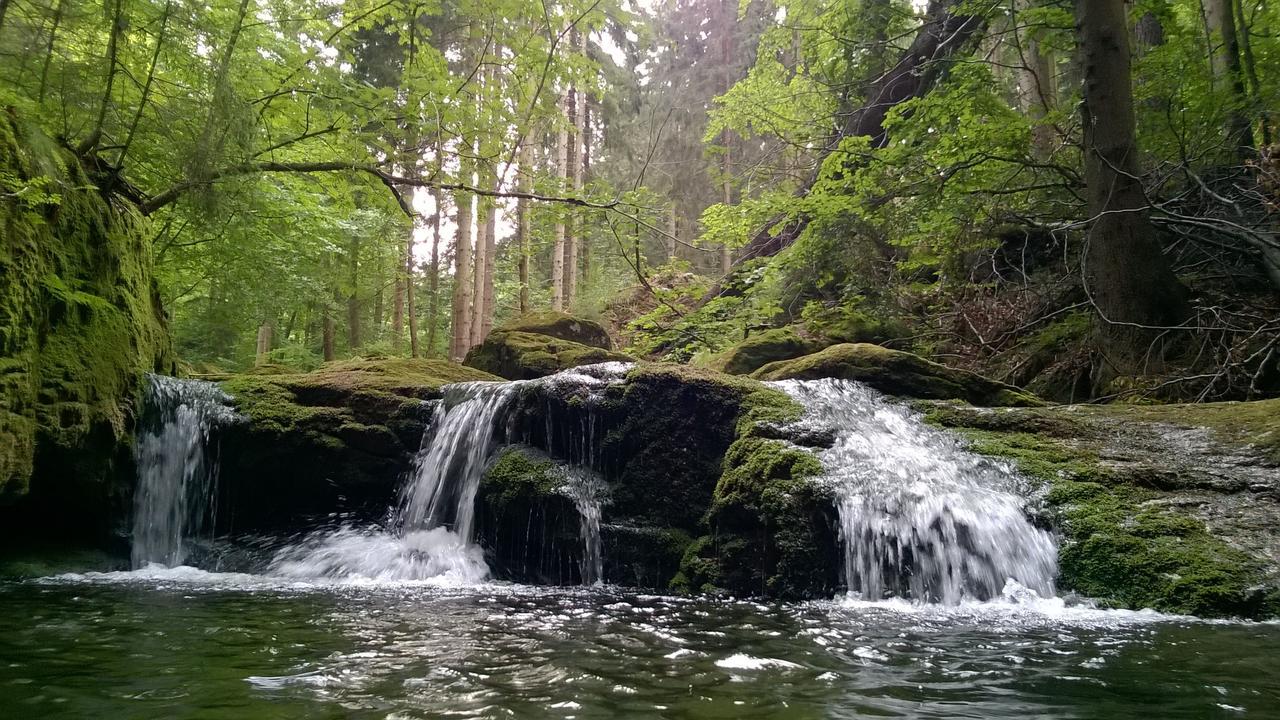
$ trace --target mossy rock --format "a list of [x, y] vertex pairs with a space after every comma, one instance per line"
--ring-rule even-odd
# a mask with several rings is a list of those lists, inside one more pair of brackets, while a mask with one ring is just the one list
[[770, 380], [835, 378], [862, 382], [887, 394], [907, 397], [937, 399], [962, 399], [975, 405], [990, 406], [1030, 406], [1043, 404], [1039, 399], [1017, 388], [994, 381], [970, 372], [954, 369], [925, 359], [915, 354], [863, 343], [835, 345], [815, 353], [795, 359], [769, 363], [751, 375], [755, 379]]
[[130, 440], [138, 415], [145, 372], [171, 373], [175, 368], [167, 326], [154, 277], [149, 220], [125, 199], [104, 196], [95, 186], [95, 178], [70, 151], [9, 111], [0, 111], [0, 274], [5, 280], [0, 291], [0, 506], [14, 505], [0, 520], [0, 532], [108, 538], [112, 521], [127, 514], [133, 473]]
[[632, 358], [622, 353], [549, 335], [516, 330], [499, 330], [491, 333], [487, 339], [468, 353], [464, 365], [511, 380], [528, 380], [554, 374], [563, 370], [584, 365], [612, 361], [631, 362]]
[[430, 421], [433, 401], [441, 397], [441, 387], [455, 382], [500, 380], [487, 373], [439, 359], [388, 358], [333, 362], [309, 373], [253, 372], [226, 377], [221, 383], [246, 421], [226, 429], [222, 437], [221, 506], [230, 510], [218, 516], [235, 523], [235, 531], [297, 531], [313, 517], [349, 512], [376, 521], [390, 504]]
[[568, 341], [582, 345], [607, 350], [613, 350], [612, 339], [603, 325], [595, 321], [553, 311], [544, 311], [525, 315], [496, 329], [498, 331], [533, 333]]
[[735, 375], [748, 375], [767, 364], [779, 361], [792, 359], [816, 352], [823, 347], [823, 343], [800, 336], [793, 327], [786, 327], [766, 330], [754, 333], [742, 341], [708, 359], [706, 365], [713, 370]]
[[1262, 618], [1280, 615], [1280, 559], [1273, 548], [1280, 546], [1280, 511], [1273, 498], [1280, 494], [1280, 459], [1275, 454], [1280, 400], [1246, 403], [1146, 406], [1069, 406], [985, 409], [941, 404], [927, 409], [926, 419], [965, 435], [976, 452], [1010, 460], [1025, 474], [1045, 484], [1049, 519], [1061, 534], [1059, 589], [1077, 592], [1117, 606], [1205, 616]]

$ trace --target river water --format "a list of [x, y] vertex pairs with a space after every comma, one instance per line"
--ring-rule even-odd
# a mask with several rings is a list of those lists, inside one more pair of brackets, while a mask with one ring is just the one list
[[1075, 608], [1013, 589], [995, 601], [950, 607], [844, 601], [780, 604], [657, 597], [608, 588], [551, 589], [499, 584], [441, 587], [420, 583], [322, 585], [261, 576], [207, 573], [190, 568], [152, 569], [123, 573], [68, 575], [0, 584], [0, 716], [11, 718], [750, 718], [924, 717], [929, 718], [1179, 718], [1280, 717], [1280, 624], [1216, 623], [1144, 613]]

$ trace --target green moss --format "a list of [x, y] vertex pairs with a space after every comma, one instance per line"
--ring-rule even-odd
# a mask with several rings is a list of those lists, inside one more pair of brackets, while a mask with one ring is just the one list
[[595, 321], [551, 311], [546, 311], [525, 315], [495, 330], [495, 332], [521, 332], [547, 336], [595, 348], [609, 350], [613, 348], [612, 340], [604, 326]]
[[[1125, 423], [1154, 418], [1224, 417], [1222, 409], [1202, 406], [1129, 409], [1120, 407], [984, 411], [944, 406], [932, 409], [926, 417], [933, 422], [951, 427], [966, 437], [976, 452], [1010, 460], [1025, 474], [1046, 483], [1046, 498], [1055, 525], [1061, 534], [1059, 586], [1119, 606], [1207, 616], [1259, 617], [1276, 611], [1265, 594], [1265, 572], [1259, 561], [1210, 533], [1201, 520], [1160, 502], [1168, 495], [1148, 482], [1152, 474], [1134, 465], [1107, 463], [1106, 440], [1113, 439], [1116, 426], [1109, 422], [1095, 427], [1093, 421], [1123, 419]], [[1220, 431], [1242, 443], [1272, 421], [1259, 413], [1241, 429], [1228, 425]]]
[[963, 399], [976, 405], [999, 406], [1025, 406], [1042, 404], [1037, 398], [1016, 388], [984, 378], [973, 373], [954, 369], [932, 362], [913, 354], [864, 343], [835, 345], [807, 356], [768, 364], [753, 373], [752, 378], [767, 380], [835, 378], [860, 381], [888, 394], [920, 398], [947, 399]]
[[514, 507], [526, 507], [535, 500], [558, 494], [563, 478], [555, 462], [548, 458], [532, 456], [527, 450], [512, 448], [503, 452], [486, 471], [482, 480], [481, 491], [487, 500], [496, 510], [501, 511]]
[[570, 368], [588, 364], [612, 361], [632, 361], [630, 357], [620, 353], [542, 334], [511, 330], [493, 331], [485, 342], [469, 351], [464, 365], [513, 380], [543, 377]]
[[[172, 372], [173, 364], [166, 325], [153, 278], [148, 222], [132, 206], [115, 198], [103, 198], [72, 153], [6, 112], [0, 115], [0, 179], [5, 185], [0, 207], [0, 274], [11, 280], [0, 294], [0, 388], [5, 402], [0, 407], [0, 502], [25, 494], [34, 473], [51, 482], [50, 495], [85, 494], [90, 505], [120, 496], [111, 462], [126, 444], [136, 416], [143, 374], [148, 371]], [[43, 188], [42, 192], [16, 192], [24, 188]]]
[[822, 348], [820, 343], [800, 336], [793, 327], [785, 327], [766, 330], [754, 333], [745, 339], [707, 360], [707, 367], [717, 371], [735, 375], [747, 375], [767, 364], [778, 361], [791, 359], [810, 354]]

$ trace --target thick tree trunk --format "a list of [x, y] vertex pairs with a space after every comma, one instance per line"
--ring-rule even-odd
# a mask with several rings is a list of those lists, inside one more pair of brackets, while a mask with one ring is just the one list
[[1163, 255], [1148, 215], [1148, 206], [1140, 179], [1131, 81], [1129, 44], [1123, 0], [1076, 0], [1077, 38], [1084, 80], [1082, 111], [1085, 173], [1089, 212], [1093, 221], [1087, 240], [1085, 283], [1110, 336], [1123, 342], [1118, 349], [1135, 351], [1147, 336], [1144, 327], [1175, 325], [1186, 318], [1186, 294]]
[[[963, 0], [930, 0], [924, 23], [917, 31], [910, 46], [901, 52], [894, 66], [870, 81], [865, 102], [855, 110], [845, 113], [837, 136], [827, 147], [838, 147], [840, 137], [869, 136], [874, 147], [882, 147], [889, 141], [882, 125], [890, 109], [901, 103], [924, 94], [931, 88], [946, 61], [963, 48], [984, 25], [981, 16], [953, 14]], [[778, 215], [756, 233], [737, 256], [736, 265], [755, 258], [772, 256], [791, 245], [808, 226], [809, 218], [804, 215], [792, 218], [786, 215]], [[699, 300], [699, 307], [720, 294], [721, 287], [718, 283]], [[796, 194], [800, 197], [807, 195], [817, 176], [815, 172]], [[825, 153], [816, 164], [820, 169], [825, 159]]]
[[1244, 85], [1238, 37], [1232, 0], [1204, 0], [1204, 11], [1209, 34], [1211, 65], [1219, 93], [1225, 91], [1228, 101], [1224, 130], [1232, 152], [1243, 161], [1254, 156], [1251, 124], [1245, 112], [1247, 101]]

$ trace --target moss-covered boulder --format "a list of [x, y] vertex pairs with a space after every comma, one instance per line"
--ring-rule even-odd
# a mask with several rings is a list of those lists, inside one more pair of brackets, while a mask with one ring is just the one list
[[761, 380], [770, 380], [834, 378], [859, 381], [887, 394], [916, 398], [939, 399], [961, 399], [979, 406], [1027, 406], [1043, 404], [1037, 398], [1017, 388], [994, 381], [973, 373], [948, 367], [925, 359], [917, 355], [870, 344], [841, 344], [795, 359], [771, 363], [754, 372], [751, 377]]
[[967, 436], [975, 451], [1012, 460], [1023, 472], [1045, 484], [1051, 521], [1061, 534], [1059, 587], [1120, 606], [1208, 616], [1272, 617], [1280, 614], [1280, 415], [1280, 400], [1245, 403], [1145, 406], [1072, 406], [984, 409], [942, 404], [929, 407], [926, 418]]
[[230, 509], [218, 515], [225, 531], [297, 530], [312, 518], [350, 512], [377, 520], [390, 504], [429, 423], [433, 401], [441, 396], [440, 386], [455, 382], [500, 379], [483, 372], [446, 361], [430, 359], [383, 359], [334, 362], [308, 373], [281, 372], [279, 368], [224, 378], [221, 384], [247, 421], [228, 428], [222, 436], [221, 507]]
[[547, 376], [572, 367], [610, 361], [632, 361], [627, 355], [600, 347], [588, 345], [554, 336], [520, 330], [504, 330], [494, 330], [485, 341], [471, 350], [464, 361], [464, 365], [511, 380], [526, 380]]
[[811, 354], [821, 349], [826, 344], [809, 338], [803, 337], [792, 326], [765, 330], [754, 333], [742, 341], [709, 358], [706, 363], [707, 367], [717, 371], [735, 375], [747, 375], [770, 363], [792, 359]]
[[497, 331], [523, 332], [547, 336], [591, 347], [609, 350], [614, 349], [610, 335], [603, 325], [596, 321], [552, 311], [544, 311], [525, 315], [500, 327]]
[[560, 464], [543, 453], [528, 447], [512, 447], [503, 451], [488, 468], [480, 484], [476, 499], [476, 538], [484, 548], [490, 569], [497, 577], [523, 582], [557, 585], [577, 584], [581, 582], [581, 564], [584, 553], [579, 526], [579, 513], [565, 490], [566, 476]]
[[7, 531], [25, 532], [28, 527], [48, 533], [104, 534], [108, 518], [120, 515], [127, 501], [131, 464], [129, 439], [138, 411], [144, 372], [172, 372], [173, 362], [165, 320], [153, 276], [149, 223], [129, 202], [100, 193], [93, 178], [71, 152], [7, 111], [0, 113], [0, 278], [0, 438], [0, 505], [23, 501], [0, 521]]

